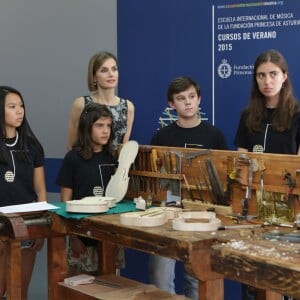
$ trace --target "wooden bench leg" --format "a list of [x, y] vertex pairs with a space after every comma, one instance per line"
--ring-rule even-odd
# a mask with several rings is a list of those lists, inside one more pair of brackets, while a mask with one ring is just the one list
[[99, 241], [99, 274], [115, 274], [116, 272], [116, 261], [117, 249], [117, 245], [108, 241]]
[[211, 280], [203, 282], [204, 281], [199, 281], [199, 299], [208, 300], [213, 300], [211, 299], [218, 300], [223, 300], [224, 298], [224, 283], [223, 279], [217, 279], [215, 280]]
[[276, 292], [270, 291], [266, 291], [266, 300], [280, 300], [282, 299], [282, 295]]
[[21, 299], [21, 286], [22, 282], [21, 277], [21, 242], [19, 241], [15, 241], [9, 240], [7, 241], [8, 245], [7, 266], [7, 285], [6, 283], [7, 289], [6, 287], [7, 299], [10, 300]]
[[267, 290], [257, 289], [257, 300], [280, 300], [282, 299], [282, 295], [276, 292], [271, 291]]
[[48, 238], [47, 248], [48, 250], [48, 300], [56, 300], [63, 299], [59, 296], [58, 287], [58, 283], [64, 280], [67, 276], [67, 268], [66, 245], [66, 240], [65, 236], [59, 236], [61, 237]]

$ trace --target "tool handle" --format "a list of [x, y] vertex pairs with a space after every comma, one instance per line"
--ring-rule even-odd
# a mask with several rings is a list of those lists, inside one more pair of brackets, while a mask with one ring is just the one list
[[177, 168], [177, 158], [175, 153], [170, 153], [171, 167], [170, 173], [174, 174], [178, 173]]
[[158, 172], [160, 172], [163, 164], [162, 163], [162, 159], [158, 157], [157, 156], [155, 163], [156, 161], [156, 167]]
[[157, 150], [158, 149], [153, 148], [151, 152], [152, 154], [152, 159], [154, 170], [152, 171], [157, 172], [161, 169], [159, 167], [158, 169], [157, 162], [158, 157]]

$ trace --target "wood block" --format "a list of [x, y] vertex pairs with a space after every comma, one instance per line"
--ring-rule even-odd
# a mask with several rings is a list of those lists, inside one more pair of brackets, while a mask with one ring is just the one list
[[214, 208], [214, 211], [219, 215], [231, 215], [232, 213], [232, 208], [231, 206], [227, 206], [217, 205], [211, 203], [207, 203], [199, 201], [193, 201], [189, 199], [184, 199], [183, 198], [182, 203], [184, 209], [189, 209], [197, 211], [207, 211], [208, 208]]
[[110, 275], [104, 275], [96, 277], [95, 283], [73, 286], [67, 285], [63, 283], [59, 283], [59, 295], [60, 299], [85, 300], [99, 299], [104, 300], [136, 300], [140, 299], [147, 300], [155, 300], [159, 299], [164, 300], [187, 300], [186, 296], [177, 295], [173, 295], [157, 288], [153, 285], [141, 283], [124, 277], [112, 274]]

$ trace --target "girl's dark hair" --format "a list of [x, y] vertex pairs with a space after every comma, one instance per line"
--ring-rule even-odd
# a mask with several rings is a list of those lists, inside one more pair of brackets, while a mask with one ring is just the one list
[[[252, 87], [251, 94], [248, 106], [244, 113], [246, 113], [246, 124], [250, 131], [261, 131], [260, 124], [265, 117], [264, 115], [265, 111], [266, 99], [264, 95], [259, 90], [256, 77], [258, 67], [262, 64], [270, 62], [280, 68], [283, 73], [288, 75], [288, 65], [284, 57], [279, 51], [271, 49], [260, 54], [255, 61], [252, 82]], [[278, 109], [274, 112], [274, 116], [272, 122], [272, 127], [277, 131], [281, 132], [290, 128], [294, 114], [299, 110], [299, 106], [293, 92], [292, 84], [288, 76], [282, 86], [279, 97]]]
[[25, 104], [22, 96], [20, 92], [14, 88], [9, 86], [0, 86], [0, 147], [0, 163], [4, 164], [8, 164], [9, 159], [8, 154], [5, 143], [6, 134], [5, 123], [5, 108], [6, 96], [12, 93], [18, 95], [21, 99], [24, 109], [24, 118], [22, 123], [17, 129], [19, 137], [17, 144], [20, 151], [17, 152], [17, 155], [24, 161], [29, 162], [29, 158], [26, 150], [27, 150], [29, 146], [34, 148], [44, 156], [44, 152], [42, 146], [33, 132], [26, 118], [25, 108]]
[[115, 154], [112, 141], [114, 137], [113, 127], [113, 116], [111, 112], [107, 106], [97, 103], [93, 102], [86, 105], [83, 111], [80, 116], [78, 127], [78, 137], [74, 147], [79, 152], [83, 159], [90, 159], [93, 154], [92, 141], [91, 137], [93, 124], [100, 118], [111, 118], [112, 122], [111, 134], [107, 144], [103, 146], [103, 150], [108, 152], [113, 155]]
[[192, 86], [195, 87], [197, 94], [197, 95], [199, 98], [201, 94], [200, 91], [200, 87], [197, 82], [192, 79], [188, 77], [178, 77], [174, 79], [169, 85], [167, 93], [167, 101], [170, 102], [174, 102], [174, 94], [177, 94], [181, 92], [185, 91]]

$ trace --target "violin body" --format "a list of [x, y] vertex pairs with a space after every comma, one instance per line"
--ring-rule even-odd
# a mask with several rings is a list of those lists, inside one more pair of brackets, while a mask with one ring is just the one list
[[128, 189], [129, 179], [128, 173], [130, 168], [136, 157], [138, 153], [139, 146], [136, 141], [129, 141], [123, 145], [119, 155], [118, 162], [118, 167], [115, 173], [111, 178], [106, 188], [105, 196], [116, 198], [116, 202], [120, 202], [126, 194]]

